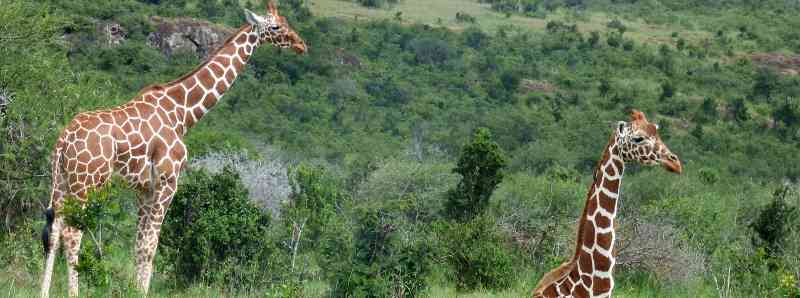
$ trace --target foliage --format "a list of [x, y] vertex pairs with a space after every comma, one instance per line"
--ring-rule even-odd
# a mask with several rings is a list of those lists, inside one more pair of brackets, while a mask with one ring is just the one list
[[368, 210], [359, 209], [358, 213], [357, 226], [352, 239], [352, 243], [347, 244], [350, 254], [339, 252], [337, 257], [342, 260], [337, 266], [329, 268], [331, 288], [333, 297], [417, 297], [427, 286], [426, 278], [430, 271], [428, 258], [430, 254], [430, 249], [424, 241], [402, 240], [397, 230], [398, 226], [390, 216], [380, 209]]
[[290, 175], [291, 192], [288, 204], [285, 208], [283, 214], [286, 225], [292, 229], [303, 229], [302, 248], [316, 247], [320, 238], [325, 231], [329, 219], [337, 213], [337, 207], [348, 199], [347, 194], [340, 190], [338, 182], [331, 177], [330, 173], [323, 168], [306, 164], [301, 164], [291, 170]]
[[110, 287], [112, 279], [116, 278], [110, 261], [107, 256], [114, 253], [115, 248], [108, 239], [119, 233], [120, 227], [115, 227], [115, 223], [128, 217], [125, 211], [125, 205], [119, 201], [126, 199], [124, 183], [116, 179], [112, 179], [101, 188], [95, 188], [88, 190], [84, 199], [72, 196], [66, 197], [60, 212], [66, 224], [82, 231], [84, 235], [79, 255], [79, 262], [76, 269], [88, 284], [101, 290]]
[[218, 174], [210, 175], [203, 170], [188, 172], [172, 202], [169, 213], [164, 222], [161, 240], [162, 253], [166, 262], [174, 267], [176, 280], [186, 283], [198, 281], [219, 282], [230, 287], [244, 286], [265, 281], [260, 268], [269, 267], [271, 262], [272, 245], [265, 236], [271, 218], [255, 206], [248, 198], [246, 189], [240, 181], [239, 174], [228, 166]]
[[428, 64], [439, 65], [444, 63], [453, 56], [453, 51], [449, 44], [438, 39], [430, 38], [422, 38], [420, 39], [416, 39], [411, 42], [409, 46], [415, 55], [415, 61], [420, 64]]
[[758, 247], [763, 247], [770, 256], [775, 257], [781, 256], [784, 252], [784, 246], [786, 238], [789, 234], [789, 229], [796, 224], [797, 215], [798, 211], [796, 206], [791, 206], [787, 204], [786, 200], [792, 190], [788, 186], [784, 186], [774, 192], [772, 202], [763, 208], [757, 218], [751, 225], [756, 233], [752, 240], [754, 245]]
[[380, 8], [398, 3], [401, 0], [357, 0], [355, 1], [366, 7], [375, 8]]
[[448, 192], [445, 206], [448, 217], [454, 220], [465, 222], [482, 215], [488, 206], [490, 197], [497, 186], [503, 179], [503, 169], [507, 163], [507, 159], [497, 143], [492, 140], [491, 132], [484, 128], [479, 128], [475, 133], [472, 139], [462, 150], [456, 168], [452, 169], [462, 177], [457, 187]]
[[494, 222], [490, 216], [480, 215], [462, 223], [443, 223], [441, 227], [442, 242], [447, 251], [445, 258], [452, 268], [452, 277], [460, 290], [472, 290], [481, 288], [490, 289], [501, 289], [510, 286], [514, 281], [516, 277], [514, 273], [516, 255], [506, 246], [508, 239], [495, 229]]

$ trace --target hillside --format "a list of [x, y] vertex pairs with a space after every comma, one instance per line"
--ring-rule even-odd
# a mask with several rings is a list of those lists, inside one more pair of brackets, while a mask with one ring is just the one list
[[[362, 4], [396, 1], [284, 0], [279, 9], [311, 49], [303, 56], [266, 46], [259, 48], [224, 99], [185, 136], [190, 161], [164, 225], [150, 297], [253, 297], [526, 297], [542, 275], [574, 254], [575, 229], [594, 170], [618, 121], [628, 121], [630, 109], [642, 110], [659, 129], [660, 138], [684, 162], [681, 176], [628, 161], [616, 225], [619, 239], [615, 297], [797, 297], [800, 277], [800, 234], [797, 208], [800, 204], [800, 81], [796, 64], [800, 50], [796, 1], [746, 1], [404, 0], [373, 9]], [[61, 130], [76, 113], [123, 104], [150, 84], [171, 81], [201, 64], [211, 49], [244, 22], [243, 7], [263, 14], [264, 1], [125, 0], [121, 1], [0, 1], [0, 68], [0, 294], [15, 297], [36, 297], [43, 260], [39, 235], [50, 193], [50, 153]], [[133, 251], [136, 235], [136, 192], [117, 182], [92, 197], [105, 203], [86, 209], [91, 220], [83, 238], [81, 291], [92, 296], [135, 297]], [[66, 294], [66, 264], [57, 259], [53, 296]]]
[[[317, 0], [310, 2], [309, 7], [314, 14], [320, 16], [362, 21], [371, 20], [394, 19], [399, 12], [402, 23], [411, 24], [424, 24], [437, 27], [443, 27], [457, 31], [461, 31], [472, 26], [478, 27], [487, 32], [495, 32], [500, 28], [518, 28], [524, 30], [543, 32], [550, 21], [559, 21], [575, 24], [580, 32], [587, 33], [593, 31], [604, 32], [616, 30], [606, 27], [608, 23], [616, 19], [624, 18], [625, 15], [609, 13], [603, 10], [577, 10], [561, 9], [531, 17], [517, 14], [509, 14], [491, 9], [491, 4], [468, 0], [444, 0], [438, 1], [408, 0], [376, 9], [363, 6], [354, 1], [332, 0]], [[689, 40], [700, 40], [710, 37], [713, 33], [702, 30], [689, 30], [677, 24], [664, 24], [648, 23], [645, 19], [633, 17], [624, 21], [629, 29], [627, 36], [638, 42], [671, 43], [670, 34], [680, 30], [681, 36]], [[474, 23], [460, 20], [456, 17], [457, 13], [469, 15], [475, 19]]]

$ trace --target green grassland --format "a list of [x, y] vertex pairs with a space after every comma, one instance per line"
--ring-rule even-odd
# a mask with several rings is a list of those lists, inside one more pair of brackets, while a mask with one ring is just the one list
[[[548, 22], [553, 21], [567, 22], [577, 25], [579, 31], [586, 33], [593, 31], [604, 32], [611, 30], [606, 25], [611, 21], [625, 16], [615, 16], [600, 10], [576, 12], [564, 9], [558, 10], [541, 17], [528, 17], [515, 14], [507, 14], [491, 10], [490, 5], [469, 0], [442, 0], [436, 1], [414, 0], [405, 0], [393, 5], [378, 9], [365, 7], [353, 1], [333, 0], [316, 0], [310, 2], [309, 6], [315, 15], [340, 18], [350, 20], [370, 20], [391, 19], [400, 12], [403, 22], [411, 24], [424, 24], [432, 26], [441, 26], [454, 30], [463, 30], [470, 26], [476, 26], [488, 32], [494, 32], [502, 27], [536, 31], [544, 31]], [[629, 37], [639, 42], [660, 43], [673, 43], [671, 33], [679, 31], [684, 38], [697, 41], [702, 40], [711, 36], [711, 32], [700, 30], [689, 30], [679, 25], [666, 24], [662, 25], [650, 23], [641, 18], [624, 19], [629, 29]], [[456, 13], [465, 13], [474, 17], [478, 20], [476, 24], [460, 22], [456, 19]]]

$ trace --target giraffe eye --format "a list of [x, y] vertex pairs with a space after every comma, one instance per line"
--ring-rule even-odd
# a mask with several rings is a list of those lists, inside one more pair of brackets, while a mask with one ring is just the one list
[[276, 25], [271, 25], [273, 26], [269, 26], [269, 30], [273, 31], [277, 31], [280, 30], [280, 26]]
[[637, 144], [639, 144], [643, 142], [644, 140], [644, 138], [639, 136], [635, 137], [632, 138], [632, 143]]

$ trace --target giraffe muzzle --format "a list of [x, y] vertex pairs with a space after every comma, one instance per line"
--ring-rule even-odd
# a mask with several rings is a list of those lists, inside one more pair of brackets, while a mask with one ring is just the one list
[[662, 164], [666, 170], [673, 173], [680, 174], [682, 173], [682, 165], [680, 161], [676, 156], [672, 155], [670, 155], [668, 159], [662, 162]]
[[308, 48], [305, 42], [304, 41], [296, 32], [293, 31], [289, 33], [287, 37], [291, 43], [292, 44], [291, 48], [298, 54], [303, 55], [307, 52]]

